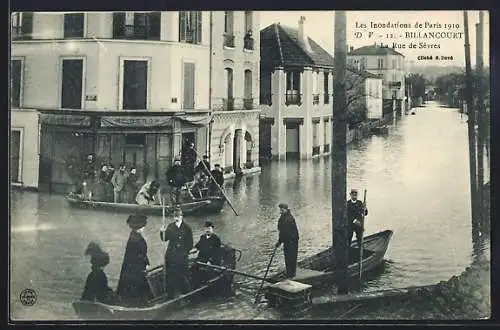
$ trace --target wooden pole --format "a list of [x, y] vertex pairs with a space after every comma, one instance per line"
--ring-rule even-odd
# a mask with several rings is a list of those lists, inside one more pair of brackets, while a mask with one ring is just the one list
[[485, 127], [485, 112], [484, 103], [485, 95], [483, 79], [484, 79], [483, 46], [483, 28], [484, 20], [482, 11], [479, 12], [479, 22], [476, 26], [476, 69], [477, 91], [478, 128], [477, 148], [478, 176], [478, 194], [477, 198], [478, 212], [478, 217], [481, 223], [484, 221], [484, 188], [483, 190], [484, 182], [484, 147], [485, 133], [484, 135]]
[[197, 261], [195, 261], [196, 264], [210, 268], [220, 271], [225, 271], [239, 275], [251, 278], [260, 280], [265, 281], [269, 283], [274, 283], [271, 281], [263, 277], [250, 274], [239, 271], [225, 267], [209, 264]]
[[361, 222], [361, 227], [362, 231], [361, 232], [360, 245], [360, 249], [359, 268], [359, 280], [360, 286], [361, 288], [362, 280], [362, 266], [363, 254], [364, 234], [364, 221], [365, 217], [366, 203], [367, 191], [365, 188], [364, 192], [363, 203], [363, 210]]
[[471, 69], [470, 48], [469, 39], [468, 14], [465, 10], [463, 14], [464, 20], [465, 55], [466, 69], [466, 82], [465, 95], [467, 107], [468, 136], [469, 144], [469, 156], [470, 178], [471, 202], [471, 209], [472, 221], [476, 221], [478, 217], [477, 216], [477, 181], [476, 158], [475, 116], [475, 113], [473, 103], [473, 79]]
[[348, 259], [348, 250], [349, 246], [348, 237], [348, 229], [346, 209], [346, 198], [347, 184], [346, 180], [347, 170], [346, 129], [346, 119], [347, 105], [345, 80], [346, 76], [347, 56], [346, 29], [346, 11], [335, 11], [334, 34], [334, 94], [332, 114], [332, 140], [331, 163], [332, 215], [332, 233], [333, 245], [335, 250], [336, 262], [338, 294], [346, 294], [348, 291], [347, 277]]
[[259, 295], [261, 291], [265, 281], [271, 265], [278, 247], [279, 246], [275, 246], [268, 264], [265, 272], [264, 277], [258, 290], [255, 298], [254, 304], [257, 304]]

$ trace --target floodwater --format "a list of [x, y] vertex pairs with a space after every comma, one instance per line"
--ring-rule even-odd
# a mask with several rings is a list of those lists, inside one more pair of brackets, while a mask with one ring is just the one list
[[[386, 255], [386, 263], [383, 273], [367, 282], [364, 290], [375, 290], [436, 283], [461, 273], [471, 262], [474, 256], [471, 234], [467, 135], [467, 125], [455, 109], [441, 108], [432, 103], [426, 107], [417, 109], [416, 115], [402, 116], [386, 136], [373, 136], [348, 146], [348, 187], [367, 191], [368, 216], [365, 223], [367, 235], [387, 228], [395, 231]], [[70, 209], [62, 196], [13, 191], [11, 197], [11, 302], [11, 318], [19, 320], [60, 320], [77, 319], [70, 303], [80, 297], [90, 265], [83, 253], [89, 241], [96, 239], [109, 254], [112, 262], [105, 268], [111, 287], [116, 288], [125, 245], [130, 231], [125, 223], [126, 215], [105, 212]], [[216, 231], [224, 241], [244, 251], [237, 269], [257, 275], [263, 275], [277, 236], [278, 202], [289, 203], [300, 230], [299, 259], [315, 254], [331, 244], [330, 158], [308, 161], [276, 162], [263, 166], [261, 174], [226, 183], [225, 190], [241, 216], [235, 216], [228, 204], [220, 214], [207, 217], [186, 217], [185, 221], [191, 225], [196, 240], [201, 233], [204, 221], [209, 219], [215, 223]], [[236, 297], [213, 299], [168, 315], [165, 319], [278, 319], [277, 313], [267, 308], [253, 306], [253, 296], [260, 282], [239, 276], [235, 276]], [[164, 247], [158, 238], [162, 217], [151, 217], [143, 234], [148, 243], [150, 260], [154, 264], [162, 263]], [[38, 299], [34, 306], [22, 306], [19, 301], [19, 294], [26, 287], [36, 291]], [[284, 266], [281, 249], [273, 263], [270, 274]]]

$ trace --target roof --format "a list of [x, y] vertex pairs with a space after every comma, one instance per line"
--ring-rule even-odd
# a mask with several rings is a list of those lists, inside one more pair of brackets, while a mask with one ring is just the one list
[[404, 55], [396, 51], [392, 48], [386, 47], [382, 47], [379, 45], [373, 44], [375, 45], [370, 45], [361, 47], [354, 50], [348, 53], [348, 55], [363, 55], [367, 56], [372, 55], [379, 55], [377, 56], [386, 55], [397, 55], [405, 57], [404, 56]]
[[260, 42], [261, 61], [263, 65], [272, 66], [272, 67], [281, 66], [285, 67], [296, 66], [304, 67], [305, 66], [333, 68], [333, 57], [324, 49], [313, 40], [307, 36], [307, 43], [299, 42], [298, 34], [298, 30], [287, 26], [283, 26], [279, 24], [275, 23], [268, 26], [260, 31]]
[[363, 77], [364, 78], [368, 79], [370, 78], [381, 79], [383, 78], [379, 75], [371, 73], [367, 71], [358, 70], [358, 69], [350, 67], [348, 67], [347, 70], [351, 72], [359, 75]]

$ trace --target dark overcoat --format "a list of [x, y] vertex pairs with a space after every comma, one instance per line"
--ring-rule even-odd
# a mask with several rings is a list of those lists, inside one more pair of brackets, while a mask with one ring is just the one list
[[83, 293], [82, 294], [81, 300], [92, 301], [92, 302], [96, 301], [109, 304], [114, 301], [114, 294], [112, 289], [108, 285], [108, 280], [106, 275], [102, 269], [97, 267], [93, 267], [92, 271], [87, 277]]

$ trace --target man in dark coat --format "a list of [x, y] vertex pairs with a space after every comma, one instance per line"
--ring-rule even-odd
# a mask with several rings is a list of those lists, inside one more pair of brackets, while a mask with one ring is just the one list
[[210, 158], [206, 155], [204, 155], [203, 158], [198, 164], [195, 169], [195, 173], [202, 172], [207, 176], [210, 176], [210, 172], [211, 166], [209, 159]]
[[186, 179], [184, 174], [184, 170], [178, 157], [175, 157], [173, 166], [168, 169], [166, 175], [168, 185], [169, 189], [170, 198], [172, 202], [178, 204], [180, 201], [180, 197], [181, 189], [184, 185], [186, 183]]
[[197, 157], [197, 154], [194, 148], [195, 145], [194, 142], [189, 142], [187, 146], [182, 150], [181, 161], [182, 165], [184, 169], [184, 174], [187, 182], [193, 181], [194, 177], [194, 173], [195, 165]]
[[169, 242], [165, 255], [166, 274], [166, 284], [167, 294], [169, 298], [174, 298], [176, 293], [176, 288], [179, 288], [181, 293], [184, 294], [189, 291], [189, 273], [188, 258], [189, 252], [193, 247], [193, 236], [192, 231], [189, 225], [183, 221], [182, 212], [180, 208], [176, 208], [174, 212], [174, 222], [170, 223], [166, 228], [162, 227], [160, 231], [160, 236], [161, 240]]
[[[214, 168], [215, 169], [211, 171], [211, 174], [213, 178], [210, 182], [209, 187], [209, 191], [210, 195], [214, 195], [218, 194], [219, 190], [218, 186], [217, 185], [222, 188], [222, 187], [224, 183], [224, 177], [223, 173], [219, 164], [215, 164]], [[215, 179], [215, 183], [214, 181], [213, 179]]]
[[82, 180], [82, 191], [84, 199], [92, 199], [92, 193], [96, 175], [96, 165], [95, 160], [93, 154], [89, 154], [85, 163], [83, 167]]
[[92, 302], [97, 301], [102, 303], [111, 304], [114, 302], [114, 294], [112, 289], [108, 285], [108, 280], [106, 275], [103, 270], [104, 267], [109, 264], [109, 255], [101, 249], [99, 245], [94, 242], [90, 242], [85, 252], [86, 257], [88, 254], [91, 258], [91, 273], [88, 275], [82, 295], [81, 300], [91, 301]]
[[281, 203], [279, 206], [281, 215], [278, 221], [279, 238], [277, 244], [276, 242], [276, 247], [279, 247], [283, 242], [284, 255], [285, 259], [286, 273], [287, 278], [291, 278], [295, 277], [296, 273], [296, 269], [298, 250], [298, 245], [299, 235], [298, 230], [295, 219], [291, 214], [289, 208], [287, 204]]
[[350, 200], [347, 201], [347, 214], [349, 235], [348, 236], [348, 241], [349, 247], [351, 243], [355, 231], [358, 247], [361, 248], [361, 238], [363, 234], [364, 226], [364, 217], [369, 213], [362, 201], [357, 199], [358, 193], [356, 189], [352, 189], [350, 193]]
[[148, 221], [145, 215], [130, 215], [127, 220], [127, 223], [131, 229], [131, 232], [127, 243], [119, 280], [117, 290], [117, 294], [123, 303], [128, 306], [143, 306], [152, 298], [152, 294], [149, 285], [145, 276], [145, 272], [150, 264], [147, 254], [147, 245], [145, 240], [140, 233]]
[[[204, 227], [205, 231], [200, 237], [199, 241], [195, 244], [194, 248], [198, 251], [198, 255], [196, 261], [209, 264], [220, 265], [221, 261], [220, 249], [221, 247], [221, 241], [219, 237], [214, 233], [214, 227], [212, 222], [206, 221]], [[193, 281], [196, 286], [200, 286], [204, 282], [206, 281], [213, 272], [211, 269], [207, 269], [202, 265], [196, 265], [195, 269], [193, 273], [195, 275]]]

